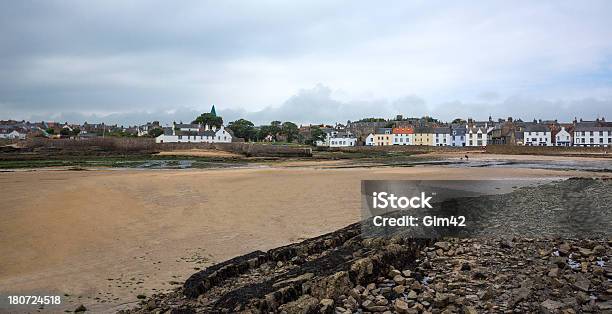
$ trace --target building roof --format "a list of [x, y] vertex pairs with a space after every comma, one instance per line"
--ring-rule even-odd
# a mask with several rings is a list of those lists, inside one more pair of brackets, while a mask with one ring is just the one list
[[393, 128], [392, 130], [392, 134], [414, 134], [414, 129], [409, 127], [404, 127], [402, 128]]
[[377, 130], [377, 134], [391, 134], [392, 132], [392, 128], [378, 128]]
[[434, 133], [437, 134], [450, 134], [451, 132], [449, 127], [437, 127], [435, 128], [434, 129]]
[[433, 128], [425, 126], [421, 127], [419, 127], [415, 128], [415, 134], [429, 134], [433, 133]]
[[550, 132], [550, 129], [545, 125], [537, 123], [527, 124], [524, 131], [527, 132]]

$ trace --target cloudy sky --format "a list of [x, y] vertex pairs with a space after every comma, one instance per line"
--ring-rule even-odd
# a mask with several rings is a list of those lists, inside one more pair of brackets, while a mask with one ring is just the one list
[[142, 123], [155, 119], [167, 122], [191, 119], [214, 104], [226, 121], [244, 117], [258, 123], [274, 120], [289, 120], [301, 123], [346, 121], [368, 116], [382, 117], [431, 115], [446, 120], [458, 117], [513, 117], [569, 120], [576, 116], [591, 119], [601, 115], [612, 119], [612, 1], [386, 1], [171, 1], [24, 1], [0, 2], [0, 118], [84, 122], [105, 121], [127, 124]]

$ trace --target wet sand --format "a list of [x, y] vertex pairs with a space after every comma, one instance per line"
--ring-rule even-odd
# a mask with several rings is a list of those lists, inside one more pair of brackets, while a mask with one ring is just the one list
[[173, 288], [172, 281], [181, 282], [198, 269], [234, 256], [257, 250], [265, 250], [336, 230], [358, 220], [360, 211], [360, 181], [366, 179], [475, 179], [542, 178], [605, 175], [573, 171], [499, 168], [458, 168], [438, 167], [330, 169], [304, 168], [219, 169], [211, 170], [163, 170], [21, 171], [0, 173], [1, 220], [0, 225], [0, 295], [15, 294], [69, 294], [63, 300], [64, 306], [53, 310], [73, 309], [82, 303], [89, 309], [97, 311], [112, 311], [137, 301], [137, 294], [149, 295], [160, 290]]

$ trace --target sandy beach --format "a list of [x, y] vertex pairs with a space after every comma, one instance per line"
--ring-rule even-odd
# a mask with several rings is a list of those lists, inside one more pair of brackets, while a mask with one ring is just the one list
[[366, 179], [473, 179], [550, 178], [603, 175], [584, 172], [510, 168], [452, 168], [431, 166], [400, 168], [319, 169], [297, 163], [289, 167], [279, 167], [244, 169], [175, 170], [18, 171], [0, 173], [0, 194], [2, 219], [0, 223], [0, 295], [29, 293], [63, 295], [63, 309], [73, 309], [81, 303], [96, 311], [111, 311], [136, 303], [138, 294], [149, 295], [183, 281], [195, 271], [213, 263], [256, 250], [265, 250], [329, 232], [359, 220], [360, 196], [360, 181]]

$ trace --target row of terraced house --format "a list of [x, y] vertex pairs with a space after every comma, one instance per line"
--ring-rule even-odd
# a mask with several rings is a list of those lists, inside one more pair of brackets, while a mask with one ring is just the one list
[[411, 145], [465, 147], [483, 147], [489, 145], [551, 146], [612, 147], [612, 122], [608, 122], [602, 117], [591, 121], [577, 120], [567, 123], [563, 123], [556, 120], [542, 120], [524, 121], [520, 119], [515, 120], [510, 117], [506, 119], [479, 121], [470, 120], [453, 123], [442, 123], [422, 119], [381, 121], [377, 122], [359, 122], [353, 123], [349, 121], [346, 127], [324, 130], [327, 134], [326, 140], [317, 142], [318, 146], [340, 147], [364, 145], [370, 146]]

